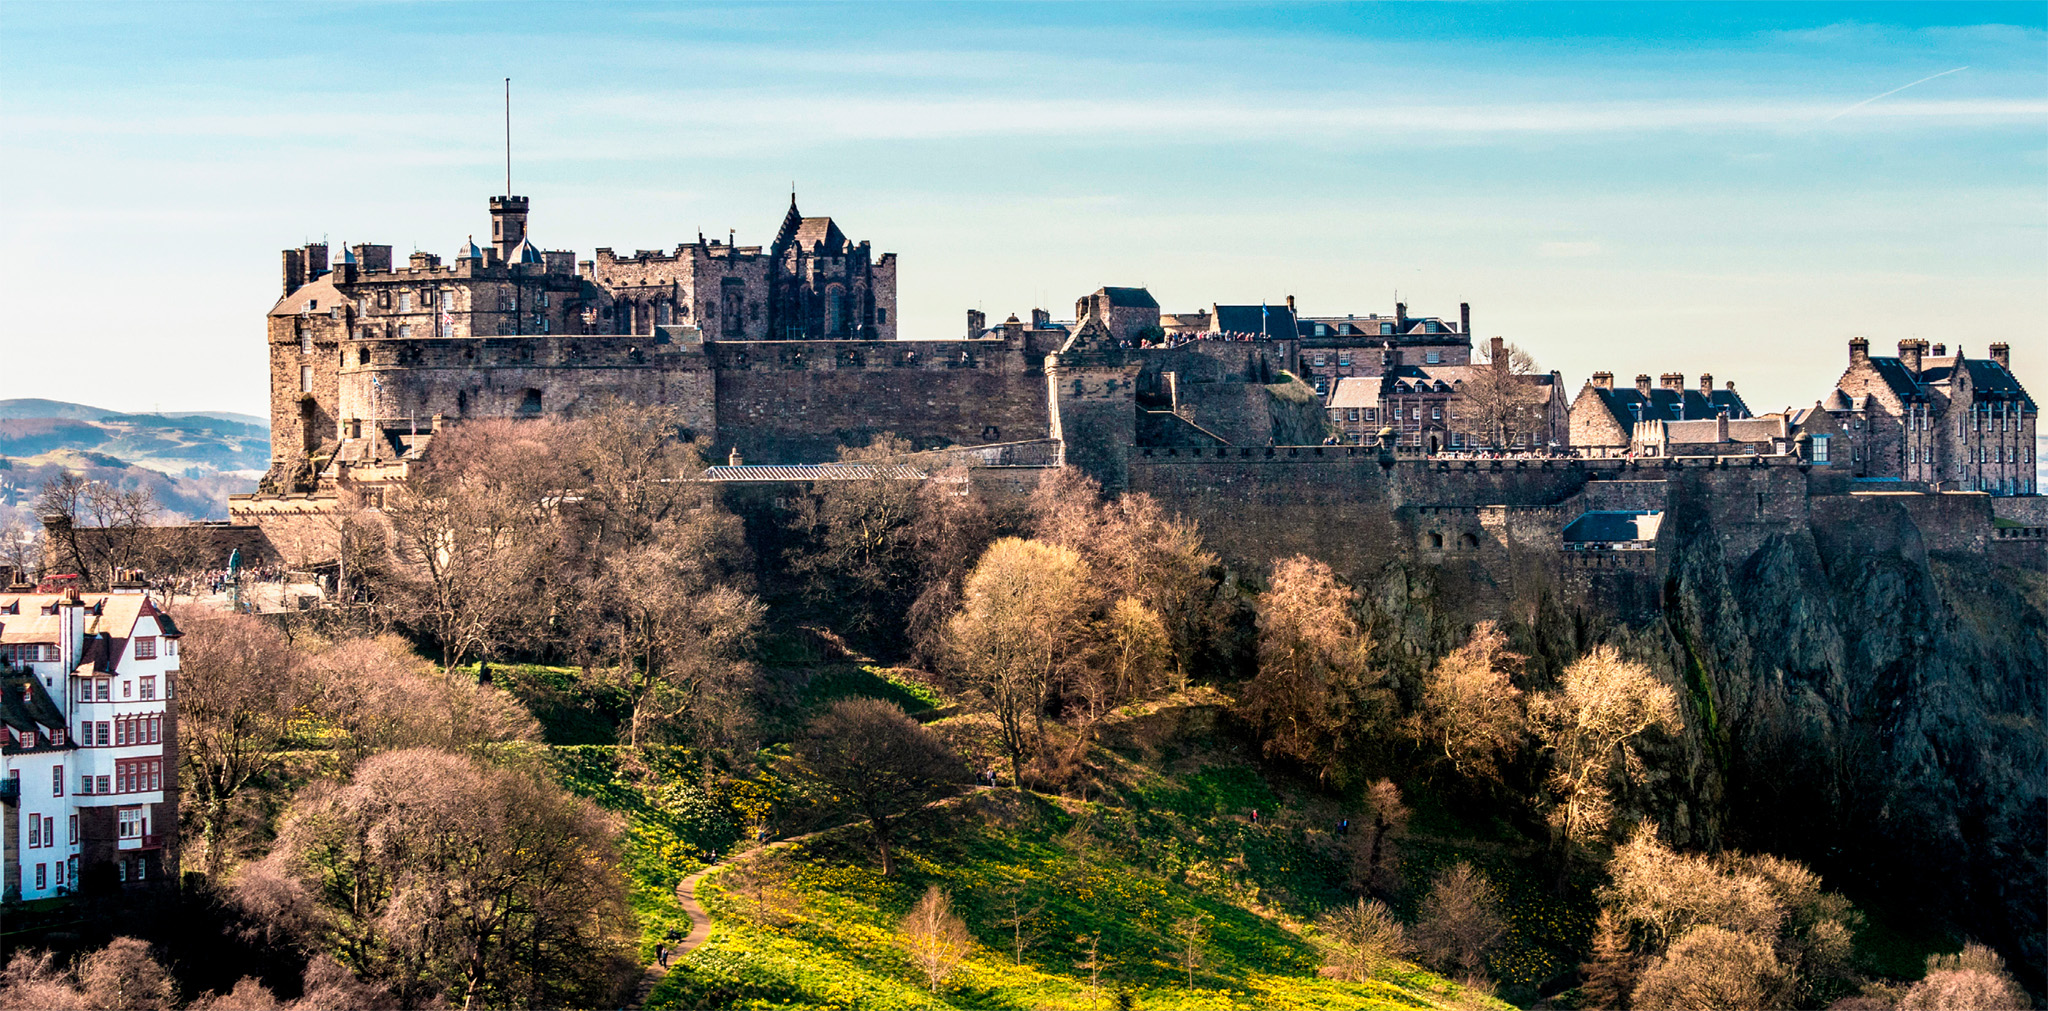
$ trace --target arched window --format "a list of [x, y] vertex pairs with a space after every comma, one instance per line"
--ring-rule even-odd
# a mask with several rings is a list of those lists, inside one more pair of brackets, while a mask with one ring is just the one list
[[845, 336], [848, 321], [846, 292], [842, 285], [834, 284], [827, 287], [824, 302], [824, 329], [826, 336]]

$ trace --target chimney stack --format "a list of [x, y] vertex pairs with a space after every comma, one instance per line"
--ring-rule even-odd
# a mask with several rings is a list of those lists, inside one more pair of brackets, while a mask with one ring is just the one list
[[1490, 362], [1496, 370], [1505, 370], [1509, 364], [1507, 360], [1508, 356], [1505, 350], [1503, 337], [1496, 336], [1491, 338], [1489, 348]]
[[1942, 357], [1946, 355], [1946, 346], [1943, 344], [1934, 344], [1931, 350], [1932, 357]]
[[1868, 361], [1868, 339], [1860, 336], [1849, 339], [1849, 359], [1852, 366]]
[[733, 467], [738, 467], [743, 465], [743, 459], [741, 454], [736, 445], [730, 450], [727, 465]]
[[1665, 373], [1660, 376], [1660, 384], [1661, 388], [1682, 392], [1684, 388], [1685, 376], [1681, 373]]
[[1591, 385], [1596, 388], [1609, 390], [1613, 389], [1614, 379], [1614, 373], [1601, 371], [1592, 374]]
[[1717, 412], [1717, 442], [1725, 443], [1730, 441], [1730, 423], [1729, 413], [1725, 408]]
[[1638, 391], [1643, 394], [1647, 395], [1652, 389], [1651, 378], [1648, 374], [1639, 374], [1635, 379], [1635, 384]]
[[986, 314], [979, 310], [967, 310], [967, 339], [976, 339], [986, 332]]
[[1714, 389], [1713, 384], [1713, 376], [1710, 374], [1701, 374], [1699, 389], [1702, 395], [1707, 396], [1711, 395]]
[[1046, 310], [1034, 308], [1031, 313], [1033, 329], [1040, 330], [1047, 329], [1050, 323], [1050, 313]]
[[1405, 326], [1407, 319], [1406, 304], [1401, 302], [1397, 302], [1395, 307], [1396, 313], [1397, 332], [1405, 330]]
[[1469, 303], [1460, 303], [1460, 332], [1469, 337], [1471, 333], [1470, 312]]
[[1290, 314], [1295, 313], [1295, 297], [1290, 294], [1285, 297], [1286, 306]]
[[1904, 366], [1911, 372], [1917, 375], [1921, 370], [1923, 353], [1926, 349], [1927, 345], [1925, 341], [1914, 339], [1908, 339], [1898, 342], [1898, 356]]
[[2009, 344], [2002, 342], [1989, 345], [1989, 358], [2003, 369], [2009, 372], [2010, 368]]

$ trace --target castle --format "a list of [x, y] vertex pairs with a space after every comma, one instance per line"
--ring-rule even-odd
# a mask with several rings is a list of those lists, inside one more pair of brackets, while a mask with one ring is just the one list
[[386, 246], [352, 246], [330, 267], [324, 245], [284, 251], [284, 297], [269, 311], [274, 465], [261, 493], [232, 501], [234, 523], [298, 545], [344, 481], [370, 489], [400, 476], [441, 427], [473, 418], [571, 416], [609, 398], [678, 406], [690, 433], [733, 462], [706, 475], [731, 486], [833, 480], [836, 452], [889, 431], [912, 441], [924, 464], [969, 463], [982, 487], [1018, 489], [1048, 467], [1078, 467], [1111, 491], [1144, 491], [1213, 528], [1248, 531], [1261, 551], [1367, 556], [1397, 551], [1486, 570], [1511, 554], [1533, 550], [1589, 588], [1620, 572], [1623, 598], [1656, 597], [1655, 558], [1674, 495], [1700, 493], [1732, 552], [1790, 524], [1854, 512], [1890, 492], [1889, 508], [1954, 524], [1926, 536], [1965, 549], [2034, 559], [2048, 525], [2035, 485], [2036, 406], [2012, 372], [2007, 344], [1978, 359], [1909, 339], [1894, 358], [1873, 358], [1859, 337], [1836, 384], [1810, 408], [1756, 417], [1733, 386], [1671, 373], [1622, 386], [1601, 371], [1570, 398], [1562, 375], [1531, 370], [1497, 337], [1478, 361], [1469, 304], [1455, 317], [1299, 313], [1292, 298], [1168, 313], [1144, 288], [1104, 287], [1077, 300], [1071, 321], [1038, 309], [995, 325], [969, 311], [964, 335], [939, 341], [898, 339], [894, 256], [848, 240], [831, 218], [803, 217], [793, 203], [767, 248], [709, 240], [623, 258], [601, 248], [590, 261], [537, 247], [527, 233], [529, 200], [505, 195], [490, 200], [492, 246], [465, 245], [452, 268], [423, 252], [397, 267]]

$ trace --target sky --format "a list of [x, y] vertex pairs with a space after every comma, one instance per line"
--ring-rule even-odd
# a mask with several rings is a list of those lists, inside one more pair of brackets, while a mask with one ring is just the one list
[[1756, 412], [1812, 403], [1831, 389], [1856, 334], [1883, 350], [1916, 336], [1976, 353], [2002, 339], [2039, 400], [2048, 392], [2048, 4], [1209, 4], [613, 5], [485, 3], [0, 4], [0, 398], [45, 397], [125, 410], [268, 412], [263, 317], [280, 293], [279, 249], [310, 240], [378, 242], [451, 256], [466, 236], [488, 233], [487, 198], [505, 190], [503, 78], [512, 79], [512, 189], [533, 199], [532, 236], [549, 249], [662, 249], [706, 235], [767, 243], [795, 188], [802, 209], [898, 255], [903, 336], [958, 337], [968, 310], [1070, 317], [1075, 298], [1102, 285], [1147, 285], [1169, 312], [1295, 297], [1303, 312], [1444, 315], [1469, 301], [1479, 337], [1506, 336], [1576, 387], [1594, 370], [1733, 379]]

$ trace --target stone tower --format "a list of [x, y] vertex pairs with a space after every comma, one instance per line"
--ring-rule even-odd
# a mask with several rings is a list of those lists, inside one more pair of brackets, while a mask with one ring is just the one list
[[526, 196], [493, 196], [489, 202], [492, 221], [492, 240], [498, 251], [501, 262], [512, 262], [514, 252], [526, 238], [528, 213], [530, 202]]

